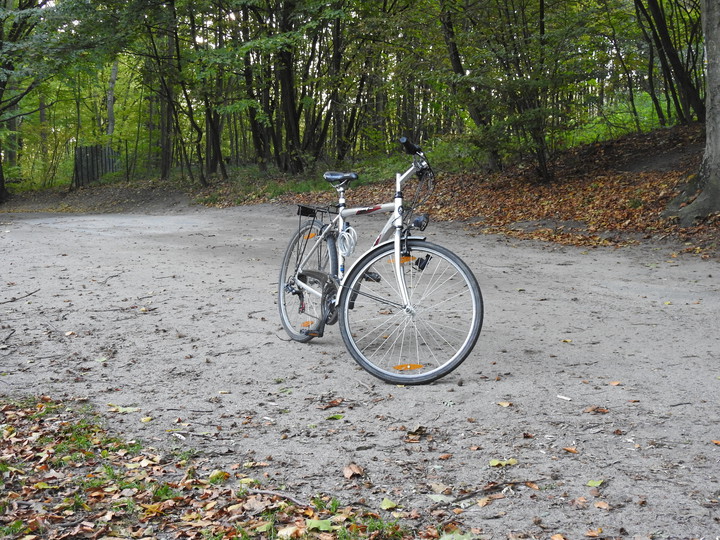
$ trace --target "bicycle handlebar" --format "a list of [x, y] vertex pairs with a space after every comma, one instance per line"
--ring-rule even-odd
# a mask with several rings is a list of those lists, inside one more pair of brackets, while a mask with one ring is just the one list
[[404, 148], [405, 152], [411, 155], [422, 154], [422, 149], [418, 146], [413, 143], [406, 137], [402, 137], [398, 140]]

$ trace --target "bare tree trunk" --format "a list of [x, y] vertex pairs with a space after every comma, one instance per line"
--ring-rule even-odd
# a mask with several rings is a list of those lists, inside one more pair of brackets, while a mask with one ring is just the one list
[[680, 94], [682, 110], [677, 112], [688, 118], [689, 108], [695, 111], [697, 118], [701, 122], [705, 120], [706, 108], [701, 98], [699, 90], [694, 84], [690, 75], [684, 65], [673, 42], [663, 9], [657, 0], [645, 0], [647, 8], [642, 0], [635, 0], [636, 7], [652, 27], [653, 38], [655, 39], [661, 61], [668, 72], [672, 72], [672, 79]]
[[[470, 116], [477, 128], [481, 130], [488, 130], [491, 120], [487, 112], [478, 105], [478, 97], [464, 80], [466, 73], [458, 47], [451, 12], [443, 7], [440, 19], [444, 38], [453, 71], [459, 78], [459, 82], [453, 85], [453, 91], [458, 97], [462, 105], [466, 107]], [[488, 166], [490, 170], [498, 170], [502, 169], [500, 156], [497, 147], [492, 145], [487, 148], [489, 161]], [[492, 137], [487, 140], [492, 141]]]
[[119, 65], [119, 61], [117, 58], [112, 66], [110, 78], [108, 84], [107, 96], [106, 101], [108, 123], [107, 121], [106, 135], [112, 136], [115, 128], [115, 114], [114, 110], [115, 96], [115, 89], [118, 73]]
[[[690, 226], [696, 218], [705, 217], [720, 210], [720, 4], [715, 0], [702, 0], [702, 18], [707, 58], [706, 79], [706, 143], [704, 157], [696, 181], [691, 183], [690, 188], [672, 203], [667, 213], [678, 215], [682, 226]], [[690, 204], [673, 213], [683, 199], [687, 200], [699, 192], [697, 198]]]
[[10, 194], [6, 188], [5, 183], [2, 160], [2, 153], [0, 153], [0, 203], [7, 201], [10, 197]]

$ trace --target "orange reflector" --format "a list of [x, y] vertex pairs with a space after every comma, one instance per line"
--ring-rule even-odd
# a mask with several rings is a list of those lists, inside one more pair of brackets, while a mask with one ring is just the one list
[[[414, 261], [418, 258], [411, 256], [401, 256], [401, 261], [399, 263], [404, 264], [408, 262]], [[392, 258], [387, 261], [390, 263], [394, 263], [394, 258]]]
[[407, 371], [424, 368], [423, 367], [425, 366], [418, 364], [403, 364], [395, 366], [394, 365], [394, 369], [398, 371]]
[[300, 324], [302, 325], [299, 326], [306, 328], [310, 327], [314, 324], [313, 321], [306, 321]]
[[304, 240], [308, 240], [314, 238], [317, 234], [313, 232], [308, 234], [303, 237]]

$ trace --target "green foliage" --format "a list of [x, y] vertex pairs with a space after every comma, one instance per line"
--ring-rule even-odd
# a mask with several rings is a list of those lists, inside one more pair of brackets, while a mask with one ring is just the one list
[[4, 537], [12, 537], [21, 534], [26, 528], [24, 523], [20, 520], [16, 520], [9, 524], [10, 525], [0, 527], [0, 534]]
[[[560, 3], [543, 1], [518, 3], [511, 9], [505, 0], [478, 2], [419, 0], [413, 4], [353, 1], [334, 4], [316, 0], [274, 6], [264, 2], [176, 1], [172, 10], [161, 3], [113, 0], [59, 0], [50, 4], [29, 0], [25, 10], [7, 8], [0, 16], [3, 27], [19, 26], [12, 40], [0, 43], [0, 59], [7, 61], [0, 77], [0, 139], [5, 150], [2, 179], [16, 192], [71, 184], [76, 145], [109, 145], [122, 155], [122, 169], [102, 181], [112, 182], [177, 174], [206, 187], [217, 177], [230, 182], [238, 192], [237, 200], [260, 195], [271, 196], [287, 189], [304, 190], [323, 188], [316, 171], [326, 168], [359, 168], [364, 182], [390, 178], [398, 168], [394, 159], [397, 137], [404, 134], [434, 151], [436, 167], [447, 170], [473, 170], [528, 156], [550, 163], [557, 151], [574, 144], [650, 128], [680, 119], [674, 108], [685, 106], [674, 81], [664, 79], [647, 20], [638, 17], [632, 0], [576, 0]], [[665, 0], [670, 35], [692, 78], [701, 85], [704, 77], [698, 6]], [[254, 163], [262, 163], [276, 180], [237, 177]], [[298, 176], [298, 180], [276, 179], [286, 172]], [[21, 119], [14, 123], [1, 121], [12, 116]]]
[[153, 501], [164, 501], [173, 499], [178, 497], [182, 494], [175, 489], [167, 483], [161, 483], [153, 488]]

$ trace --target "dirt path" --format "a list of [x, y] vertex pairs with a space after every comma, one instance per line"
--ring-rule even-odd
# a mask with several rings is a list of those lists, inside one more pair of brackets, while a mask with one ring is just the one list
[[[0, 214], [0, 391], [3, 395], [46, 394], [56, 398], [87, 399], [105, 415], [111, 428], [167, 452], [198, 451], [212, 468], [255, 463], [246, 472], [270, 488], [284, 488], [302, 499], [326, 492], [349, 504], [364, 504], [379, 511], [384, 497], [398, 504], [410, 519], [443, 521], [455, 507], [466, 506], [459, 520], [479, 535], [547, 538], [558, 532], [577, 539], [590, 532], [609, 537], [670, 538], [717, 537], [720, 530], [720, 364], [720, 270], [717, 261], [670, 257], [670, 248], [646, 246], [617, 250], [567, 248], [468, 234], [460, 226], [432, 224], [427, 236], [455, 250], [476, 271], [486, 302], [485, 327], [474, 353], [457, 372], [435, 384], [418, 388], [385, 385], [356, 367], [345, 351], [336, 328], [307, 346], [288, 341], [279, 324], [275, 304], [276, 272], [288, 237], [298, 222], [292, 208], [265, 205], [218, 210], [180, 206], [158, 214]], [[365, 477], [345, 478], [342, 468], [352, 462], [364, 469]], [[505, 461], [505, 466], [490, 467], [491, 460]], [[124, 414], [116, 406], [140, 409]]]

